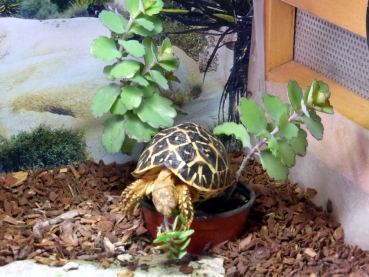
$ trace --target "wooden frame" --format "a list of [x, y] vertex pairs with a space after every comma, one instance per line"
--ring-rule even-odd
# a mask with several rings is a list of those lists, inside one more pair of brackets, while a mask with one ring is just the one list
[[265, 0], [265, 71], [267, 81], [277, 82], [281, 82], [285, 83], [289, 80], [295, 80], [304, 88], [309, 85], [313, 79], [318, 79], [326, 82], [329, 86], [332, 93], [331, 99], [331, 103], [336, 111], [361, 126], [369, 130], [369, 101], [348, 90], [334, 82], [296, 62], [293, 59], [294, 28], [295, 24], [295, 15], [296, 7], [353, 32], [361, 36], [366, 37], [366, 16], [367, 0], [335, 0], [333, 4], [331, 0]]

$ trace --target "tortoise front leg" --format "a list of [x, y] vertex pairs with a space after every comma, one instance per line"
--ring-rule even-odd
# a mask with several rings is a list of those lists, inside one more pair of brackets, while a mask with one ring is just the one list
[[146, 191], [153, 182], [153, 180], [148, 180], [144, 178], [142, 179], [137, 180], [131, 184], [122, 192], [121, 197], [121, 209], [124, 215], [132, 215], [134, 208], [141, 198], [143, 198], [146, 193]]
[[189, 229], [194, 217], [194, 211], [190, 190], [188, 186], [184, 184], [179, 184], [181, 185], [177, 185], [178, 195], [178, 203], [179, 213], [183, 216], [186, 221], [186, 224], [180, 226], [182, 230], [187, 230]]

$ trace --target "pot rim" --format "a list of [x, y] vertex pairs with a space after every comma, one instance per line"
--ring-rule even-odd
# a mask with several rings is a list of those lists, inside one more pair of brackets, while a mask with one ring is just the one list
[[[255, 192], [254, 191], [249, 184], [238, 181], [237, 186], [235, 190], [237, 189], [239, 193], [243, 194], [244, 196], [248, 196], [244, 194], [248, 193], [249, 197], [248, 202], [247, 202], [243, 205], [242, 206], [230, 211], [212, 214], [200, 215], [195, 215], [194, 219], [196, 220], [216, 218], [227, 217], [237, 214], [249, 209], [253, 204], [256, 198]], [[147, 201], [147, 196], [146, 196], [140, 200], [140, 204], [146, 208], [154, 212], [159, 214], [159, 213], [153, 205]], [[248, 192], [241, 192], [240, 189], [246, 189]]]

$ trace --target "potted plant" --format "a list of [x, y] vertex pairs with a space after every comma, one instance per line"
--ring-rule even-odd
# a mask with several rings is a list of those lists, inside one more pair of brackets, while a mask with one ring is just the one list
[[154, 243], [158, 244], [157, 249], [166, 249], [168, 258], [182, 258], [187, 252], [193, 254], [204, 254], [207, 248], [228, 240], [233, 240], [241, 236], [244, 231], [249, 211], [255, 200], [255, 193], [249, 185], [238, 181], [230, 200], [228, 201], [222, 197], [212, 198], [196, 206], [195, 211], [195, 217], [192, 222], [190, 230], [181, 230], [177, 228], [178, 222], [184, 219], [179, 215], [175, 218], [167, 219], [156, 210], [149, 198], [145, 197], [140, 201], [145, 220], [146, 226], [151, 235], [155, 238]]
[[126, 6], [129, 15], [128, 19], [119, 14], [109, 11], [103, 11], [99, 14], [99, 18], [110, 31], [110, 37], [100, 36], [94, 40], [90, 48], [91, 53], [96, 59], [115, 63], [104, 67], [103, 72], [111, 83], [99, 88], [93, 99], [91, 109], [95, 119], [110, 111], [111, 116], [104, 121], [105, 126], [101, 142], [108, 152], [115, 154], [121, 150], [124, 154], [131, 155], [133, 147], [139, 142], [148, 142], [153, 134], [157, 133], [160, 128], [171, 127], [178, 111], [172, 105], [172, 101], [160, 95], [158, 89], [169, 89], [171, 81], [180, 82], [172, 73], [179, 67], [179, 59], [175, 56], [170, 42], [168, 38], [163, 41], [160, 50], [151, 37], [156, 35], [162, 31], [162, 22], [155, 15], [159, 13], [163, 6], [163, 0], [125, 0]]
[[[316, 111], [333, 114], [333, 109], [329, 102], [330, 94], [328, 87], [324, 82], [314, 80], [304, 93], [295, 81], [289, 81], [287, 89], [290, 104], [284, 104], [280, 98], [263, 93], [263, 106], [258, 105], [253, 99], [241, 98], [238, 110], [240, 114], [241, 123], [226, 122], [216, 127], [213, 131], [215, 135], [232, 135], [242, 142], [244, 151], [249, 150], [235, 176], [237, 181], [249, 159], [255, 155], [259, 156], [262, 165], [271, 178], [286, 180], [290, 169], [295, 163], [296, 155], [305, 156], [308, 143], [306, 131], [300, 127], [304, 124], [307, 129], [316, 139], [321, 140], [323, 136], [323, 125]], [[142, 203], [147, 227], [156, 239], [153, 241], [160, 244], [157, 249], [166, 249], [168, 257], [180, 258], [186, 254], [186, 246], [189, 253], [201, 254], [204, 246], [210, 243], [215, 244], [228, 239], [233, 239], [242, 233], [245, 227], [245, 223], [248, 211], [244, 212], [237, 218], [230, 222], [224, 222], [219, 225], [228, 230], [241, 228], [237, 235], [233, 234], [218, 241], [217, 236], [221, 233], [213, 219], [217, 219], [223, 216], [229, 217], [229, 213], [208, 216], [209, 220], [202, 227], [198, 226], [204, 223], [204, 215], [194, 219], [191, 230], [182, 231], [177, 228], [178, 221], [183, 219], [178, 215], [172, 224], [164, 217], [158, 214], [145, 199]], [[255, 196], [253, 192], [249, 189], [250, 202], [243, 207], [235, 210], [235, 214], [243, 209], [247, 210], [251, 206]], [[256, 136], [256, 143], [251, 145], [250, 134]], [[213, 229], [214, 235], [208, 234], [209, 229]], [[188, 238], [192, 234], [192, 241]], [[157, 216], [153, 220], [151, 216]], [[155, 231], [158, 225], [157, 234]]]

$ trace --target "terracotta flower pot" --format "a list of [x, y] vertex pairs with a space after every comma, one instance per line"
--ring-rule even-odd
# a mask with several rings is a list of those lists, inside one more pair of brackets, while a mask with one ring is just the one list
[[[207, 214], [196, 212], [200, 207], [208, 204], [204, 204], [208, 201], [203, 202], [196, 210], [195, 217], [190, 227], [196, 231], [191, 237], [191, 242], [187, 249], [188, 253], [195, 254], [203, 254], [204, 249], [209, 243], [213, 246], [227, 240], [231, 241], [241, 236], [245, 229], [246, 221], [250, 208], [253, 204], [255, 199], [255, 193], [249, 185], [238, 182], [237, 186], [233, 194], [237, 194], [245, 199], [244, 203], [232, 210], [224, 212]], [[157, 227], [162, 224], [164, 219], [162, 214], [158, 213], [149, 198], [145, 197], [141, 201], [142, 208], [146, 224], [146, 227], [152, 236], [156, 239]], [[221, 201], [215, 202], [211, 199], [210, 209], [214, 209], [219, 208]]]

